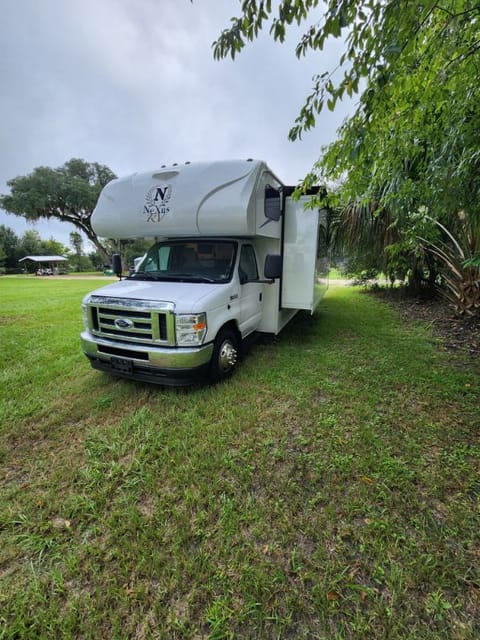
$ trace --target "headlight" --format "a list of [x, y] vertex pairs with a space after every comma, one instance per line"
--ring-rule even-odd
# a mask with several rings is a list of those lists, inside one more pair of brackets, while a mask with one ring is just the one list
[[81, 306], [84, 325], [87, 330], [89, 329], [88, 316], [88, 303], [90, 299], [90, 296], [86, 296], [83, 300]]
[[178, 314], [176, 317], [176, 341], [178, 346], [186, 346], [201, 345], [206, 334], [207, 331], [206, 316], [205, 312], [200, 314]]

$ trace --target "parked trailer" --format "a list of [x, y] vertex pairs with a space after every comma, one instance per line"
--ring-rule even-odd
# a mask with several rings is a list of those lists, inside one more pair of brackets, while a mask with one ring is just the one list
[[82, 304], [85, 328], [81, 336], [82, 348], [94, 368], [123, 377], [163, 384], [188, 384], [198, 379], [220, 380], [230, 375], [238, 364], [243, 341], [254, 332], [277, 334], [301, 308], [314, 312], [328, 285], [328, 261], [322, 237], [322, 218], [318, 210], [304, 208], [308, 195], [296, 200], [291, 197], [294, 188], [283, 185], [262, 160], [233, 160], [217, 162], [166, 166], [157, 171], [138, 174], [112, 181], [104, 187], [92, 216], [92, 226], [99, 236], [121, 239], [134, 238], [153, 238], [153, 243], [134, 272], [127, 278], [101, 288], [86, 296]]

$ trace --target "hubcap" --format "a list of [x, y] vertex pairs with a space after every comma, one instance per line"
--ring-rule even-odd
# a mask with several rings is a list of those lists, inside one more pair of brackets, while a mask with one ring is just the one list
[[229, 341], [225, 341], [222, 345], [219, 354], [219, 366], [221, 370], [225, 372], [234, 367], [237, 361], [237, 351], [233, 344]]

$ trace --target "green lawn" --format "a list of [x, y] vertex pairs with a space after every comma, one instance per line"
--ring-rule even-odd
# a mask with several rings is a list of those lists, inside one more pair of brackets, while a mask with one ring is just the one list
[[80, 300], [95, 285], [95, 281], [0, 278], [0, 344], [2, 395], [0, 410], [0, 638], [171, 638], [466, 639], [480, 638], [479, 445], [479, 365], [467, 356], [447, 354], [423, 325], [408, 326], [381, 302], [354, 288], [332, 288], [315, 316], [299, 315], [277, 339], [267, 339], [254, 346], [231, 381], [219, 386], [176, 390], [115, 379], [91, 369], [80, 349]]

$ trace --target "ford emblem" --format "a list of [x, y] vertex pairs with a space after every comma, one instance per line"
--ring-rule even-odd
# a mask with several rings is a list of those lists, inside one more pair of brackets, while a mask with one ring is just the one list
[[123, 318], [119, 318], [115, 319], [114, 324], [118, 329], [124, 329], [131, 328], [135, 325], [134, 324], [131, 320]]

